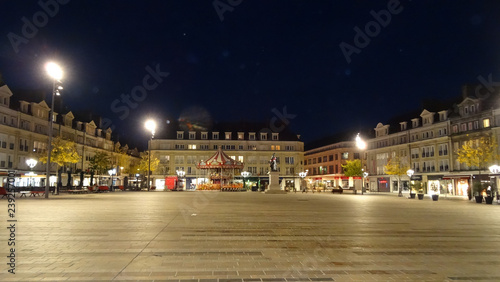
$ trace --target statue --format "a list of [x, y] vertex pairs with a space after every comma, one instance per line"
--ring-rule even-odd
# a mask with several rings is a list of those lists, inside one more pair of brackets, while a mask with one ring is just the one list
[[274, 152], [270, 161], [269, 160], [270, 166], [270, 170], [273, 171], [277, 171], [277, 167], [275, 154]]

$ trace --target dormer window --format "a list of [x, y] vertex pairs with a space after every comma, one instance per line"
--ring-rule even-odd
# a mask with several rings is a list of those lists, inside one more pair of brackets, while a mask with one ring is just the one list
[[242, 132], [238, 132], [238, 140], [244, 140], [244, 133]]
[[249, 135], [249, 140], [256, 140], [256, 134], [254, 132], [250, 132]]
[[273, 141], [277, 141], [279, 138], [279, 133], [272, 133], [272, 139]]
[[203, 140], [207, 140], [208, 138], [208, 133], [206, 132], [202, 132], [201, 135], [201, 139]]
[[470, 107], [470, 113], [473, 113], [471, 114], [475, 113], [475, 107], [476, 106], [472, 105]]
[[219, 132], [213, 132], [212, 135], [212, 139], [215, 140], [219, 140]]
[[407, 122], [402, 122], [400, 123], [401, 129], [401, 131], [403, 131], [407, 129]]
[[419, 120], [417, 117], [416, 119], [412, 119], [412, 127], [415, 128], [419, 126]]
[[225, 132], [225, 140], [231, 140], [232, 138], [232, 133], [230, 132]]
[[260, 140], [265, 141], [267, 140], [267, 133], [260, 133]]
[[182, 131], [177, 131], [177, 139], [180, 140], [184, 139], [184, 132]]
[[194, 132], [190, 131], [189, 134], [189, 138], [190, 140], [194, 140], [196, 137], [196, 132]]
[[468, 107], [464, 107], [464, 114], [468, 114]]

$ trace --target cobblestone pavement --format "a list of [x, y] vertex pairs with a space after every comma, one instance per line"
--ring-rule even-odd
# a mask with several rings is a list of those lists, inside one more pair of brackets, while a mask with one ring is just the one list
[[8, 273], [10, 249], [7, 242], [11, 234], [6, 198], [0, 200], [0, 281], [226, 281], [486, 281], [500, 281], [500, 205], [477, 204], [460, 198], [455, 200], [441, 198], [434, 203], [428, 196], [423, 200], [400, 198], [394, 195], [346, 195], [318, 193], [273, 195], [256, 192], [113, 192], [115, 193], [52, 196], [48, 199], [40, 198], [16, 198], [15, 225], [15, 274]]

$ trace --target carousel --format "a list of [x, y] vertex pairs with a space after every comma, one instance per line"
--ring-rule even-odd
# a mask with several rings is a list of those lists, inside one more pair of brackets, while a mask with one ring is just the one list
[[205, 161], [198, 163], [196, 167], [204, 171], [209, 182], [198, 185], [198, 190], [208, 190], [231, 191], [243, 191], [244, 189], [243, 182], [239, 183], [235, 181], [234, 176], [239, 175], [244, 166], [244, 163], [235, 160], [231, 158], [219, 148], [217, 152], [211, 157]]

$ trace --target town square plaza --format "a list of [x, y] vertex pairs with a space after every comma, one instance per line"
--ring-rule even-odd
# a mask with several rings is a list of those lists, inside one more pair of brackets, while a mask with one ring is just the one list
[[500, 204], [478, 204], [465, 198], [440, 197], [438, 201], [433, 201], [427, 196], [422, 200], [399, 197], [394, 194], [358, 194], [304, 193], [270, 194], [258, 192], [132, 192], [127, 191], [95, 194], [52, 195], [47, 199], [40, 197], [16, 197], [15, 210], [9, 210], [8, 202], [4, 197], [0, 202], [0, 281], [265, 281], [500, 281]]

